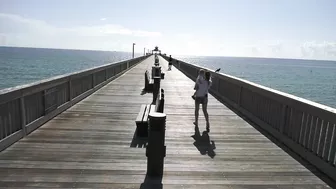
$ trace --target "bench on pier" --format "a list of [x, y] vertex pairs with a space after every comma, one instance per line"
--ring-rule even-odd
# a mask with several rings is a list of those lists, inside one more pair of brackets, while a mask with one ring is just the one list
[[151, 78], [149, 73], [146, 69], [145, 76], [145, 91], [151, 91], [153, 90], [153, 86], [154, 82], [153, 78]]
[[148, 137], [148, 117], [150, 113], [154, 112], [158, 112], [163, 113], [164, 105], [164, 90], [162, 89], [158, 91], [160, 92], [159, 93], [154, 104], [142, 104], [140, 108], [140, 110], [135, 121], [137, 128], [137, 129], [136, 133], [137, 137]]
[[142, 104], [139, 112], [137, 117], [135, 121], [136, 123], [137, 129], [136, 133], [137, 137], [147, 137], [148, 135], [148, 116], [150, 113], [155, 111], [155, 105], [150, 105], [152, 104], [146, 105], [147, 104]]

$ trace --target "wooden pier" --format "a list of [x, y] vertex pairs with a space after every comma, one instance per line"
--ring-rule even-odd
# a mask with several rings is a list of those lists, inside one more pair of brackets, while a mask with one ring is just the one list
[[150, 70], [155, 58], [151, 56], [134, 67], [62, 113], [58, 115], [28, 135], [1, 152], [0, 153], [0, 188], [16, 189], [29, 188], [97, 188], [136, 189], [140, 188], [189, 189], [243, 189], [247, 188], [260, 189], [322, 189], [331, 187], [321, 180], [325, 176], [314, 170], [314, 166], [307, 163], [301, 164], [256, 129], [249, 123], [232, 111], [210, 94], [208, 108], [210, 119], [210, 133], [205, 132], [205, 123], [202, 111], [200, 109], [199, 132], [193, 124], [194, 116], [193, 81], [174, 67], [171, 71], [167, 71], [168, 62], [161, 57], [159, 62], [166, 77], [161, 82], [161, 86], [165, 91], [165, 100], [164, 111], [167, 115], [165, 144], [167, 148], [162, 179], [146, 179], [147, 158], [145, 154], [145, 141], [135, 137], [135, 121], [141, 105], [152, 103], [152, 93], [141, 93], [144, 86], [144, 76], [145, 70]]

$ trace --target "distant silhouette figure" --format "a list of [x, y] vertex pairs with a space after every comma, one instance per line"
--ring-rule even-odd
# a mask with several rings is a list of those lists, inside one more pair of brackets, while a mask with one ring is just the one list
[[168, 65], [168, 70], [171, 70], [172, 64], [172, 59], [170, 54]]

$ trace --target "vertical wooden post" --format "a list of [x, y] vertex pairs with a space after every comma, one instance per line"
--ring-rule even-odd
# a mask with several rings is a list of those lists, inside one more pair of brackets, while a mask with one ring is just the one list
[[166, 119], [166, 114], [162, 113], [158, 113], [157, 112], [153, 113], [150, 113], [148, 117], [149, 117], [148, 142], [148, 144], [146, 148], [147, 164], [147, 175], [150, 176], [161, 176], [163, 175], [164, 165], [164, 159], [166, 155], [165, 137]]
[[26, 136], [26, 121], [25, 106], [24, 97], [21, 97], [20, 100], [20, 105], [21, 121], [21, 125], [22, 129], [23, 137]]
[[242, 88], [244, 87], [240, 86], [238, 97], [238, 103], [237, 103], [240, 108], [241, 106], [241, 98], [242, 94], [241, 96], [242, 92]]
[[73, 97], [72, 93], [73, 89], [72, 91], [72, 81], [70, 77], [69, 79], [68, 89], [69, 95], [69, 103], [72, 99], [72, 95]]
[[[329, 161], [329, 165], [330, 164], [332, 165], [335, 160], [336, 156], [335, 157], [336, 149], [336, 142], [335, 138], [336, 134], [336, 124], [334, 124], [333, 135], [334, 136], [334, 140], [332, 140], [330, 146], [331, 144], [329, 156], [330, 157]], [[330, 128], [332, 128], [331, 126]]]
[[92, 73], [92, 90], [95, 86], [95, 73]]
[[283, 104], [282, 106], [281, 117], [280, 129], [279, 130], [282, 135], [284, 132], [284, 128], [286, 123], [287, 115], [286, 117], [287, 111], [287, 106]]
[[115, 75], [115, 66], [113, 64], [113, 66], [112, 69], [113, 67], [112, 72], [112, 76], [110, 77], [114, 77]]

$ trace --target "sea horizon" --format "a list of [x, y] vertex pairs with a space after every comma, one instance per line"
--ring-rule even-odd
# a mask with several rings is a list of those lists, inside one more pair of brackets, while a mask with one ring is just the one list
[[[310, 60], [321, 61], [332, 62], [336, 63], [336, 58], [335, 60], [329, 59], [318, 59], [310, 58], [312, 59], [306, 58], [299, 58], [279, 57], [268, 57], [248, 56], [238, 56], [218, 55], [192, 55], [174, 54], [176, 55], [172, 55], [172, 57], [189, 57], [187, 56], [196, 57], [214, 57], [237, 58], [246, 58], [265, 59], [271, 59], [290, 60]], [[87, 49], [76, 49], [66, 48], [46, 47], [39, 47], [19, 46], [1, 46], [0, 44], [0, 48], [4, 48], [2, 47], [9, 48], [18, 48], [37, 49], [43, 49], [60, 50], [64, 50], [81, 51], [85, 51], [104, 52], [115, 52], [128, 53], [132, 53], [132, 51], [111, 50]], [[170, 53], [166, 53], [164, 52], [160, 54], [166, 54], [168, 57]], [[136, 54], [144, 54], [142, 53], [136, 52], [138, 53]], [[146, 50], [148, 50], [147, 47]]]
[[[254, 57], [238, 57], [216, 56], [197, 56], [185, 55], [183, 56], [171, 56], [182, 61], [212, 69], [221, 68], [221, 73], [233, 76], [239, 78], [270, 88], [312, 101], [324, 105], [336, 108], [336, 61], [301, 59], [266, 58]], [[20, 47], [0, 47], [0, 90], [16, 87], [33, 83], [50, 78], [99, 66], [132, 58], [132, 53], [128, 52], [114, 51], [89, 50], [67, 49], [40, 48]], [[143, 55], [136, 53], [135, 57]]]

